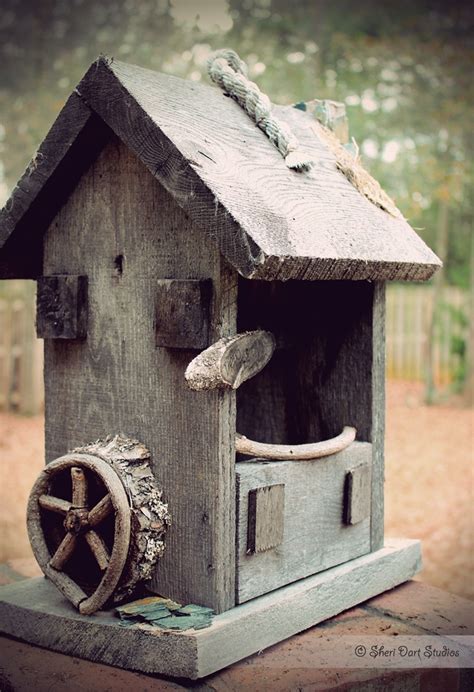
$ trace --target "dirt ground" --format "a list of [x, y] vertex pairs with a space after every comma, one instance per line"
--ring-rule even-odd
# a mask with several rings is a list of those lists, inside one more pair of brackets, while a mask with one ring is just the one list
[[[387, 392], [386, 485], [386, 535], [421, 538], [423, 543], [424, 569], [420, 576], [423, 581], [474, 600], [474, 476], [473, 472], [474, 450], [474, 410], [453, 406], [425, 407], [421, 402], [422, 389], [417, 383], [389, 382]], [[31, 556], [25, 526], [25, 512], [27, 496], [36, 476], [43, 465], [43, 417], [28, 418], [0, 413], [0, 562], [21, 560]]]

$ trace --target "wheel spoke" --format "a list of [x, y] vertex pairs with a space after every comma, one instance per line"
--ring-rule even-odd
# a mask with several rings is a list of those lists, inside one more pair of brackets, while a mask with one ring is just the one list
[[90, 511], [88, 517], [88, 522], [91, 527], [95, 527], [113, 511], [113, 505], [109, 494], [106, 494]]
[[57, 570], [61, 570], [64, 565], [71, 556], [76, 546], [77, 540], [75, 535], [67, 533], [54, 554], [49, 563], [50, 566]]
[[83, 469], [76, 467], [71, 467], [72, 489], [72, 503], [74, 507], [85, 507], [87, 503], [87, 481]]
[[89, 530], [84, 536], [101, 570], [103, 571], [107, 568], [110, 559], [110, 555], [106, 545], [102, 538], [93, 530]]
[[44, 509], [52, 511], [60, 514], [65, 515], [71, 507], [71, 503], [66, 500], [47, 495], [41, 495], [38, 499], [39, 505]]

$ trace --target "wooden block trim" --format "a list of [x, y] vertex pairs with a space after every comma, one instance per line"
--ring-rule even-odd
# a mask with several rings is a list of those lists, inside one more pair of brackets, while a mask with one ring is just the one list
[[346, 475], [345, 484], [344, 521], [347, 524], [353, 525], [358, 523], [370, 516], [371, 502], [371, 466], [367, 463], [362, 463], [349, 470]]
[[37, 284], [37, 306], [36, 321], [37, 337], [45, 339], [76, 339], [85, 338], [87, 334], [88, 306], [88, 281], [87, 276], [79, 275], [52, 275], [40, 277]]
[[275, 484], [269, 486], [261, 487], [250, 490], [248, 496], [248, 521], [247, 554], [262, 552], [276, 547], [282, 543], [284, 531], [284, 484]]
[[161, 279], [157, 283], [155, 325], [156, 345], [161, 347], [187, 349], [205, 349], [209, 344], [210, 307], [212, 295], [212, 280], [193, 280]]

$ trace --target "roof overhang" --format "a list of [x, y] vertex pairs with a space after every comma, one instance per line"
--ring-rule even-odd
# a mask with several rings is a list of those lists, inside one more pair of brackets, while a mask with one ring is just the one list
[[195, 222], [205, 227], [227, 259], [243, 277], [270, 280], [304, 279], [399, 280], [427, 280], [441, 264], [439, 260], [403, 218], [390, 215], [363, 196], [337, 168], [335, 155], [316, 131], [309, 115], [289, 107], [276, 107], [279, 117], [287, 122], [317, 163], [310, 172], [298, 173], [287, 168], [280, 154], [237, 104], [218, 89], [102, 58], [93, 64], [67, 102], [0, 215], [0, 278], [34, 278], [41, 274], [42, 236], [55, 214], [113, 132], [129, 147]]

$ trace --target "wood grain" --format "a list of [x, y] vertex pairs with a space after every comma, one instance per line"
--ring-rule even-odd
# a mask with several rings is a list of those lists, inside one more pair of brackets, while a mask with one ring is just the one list
[[39, 278], [37, 282], [37, 300], [36, 319], [37, 337], [45, 339], [49, 338], [70, 339], [85, 338], [87, 334], [87, 319], [88, 315], [87, 292], [87, 276], [79, 276], [63, 275], [61, 276], [44, 276]]
[[277, 350], [264, 370], [239, 388], [237, 395], [237, 428], [240, 433], [253, 440], [278, 444], [305, 444], [336, 437], [346, 425], [356, 427], [359, 440], [370, 441], [371, 428], [372, 370], [372, 335], [373, 285], [367, 282], [271, 282], [239, 280], [238, 330], [265, 329], [275, 334]]
[[[74, 106], [70, 105], [59, 116], [54, 132], [62, 136], [55, 154], [53, 135], [47, 145], [48, 154], [53, 150], [45, 171], [46, 179], [56, 182], [52, 174], [81, 134], [92, 111], [99, 115], [160, 181], [184, 210], [216, 240], [223, 255], [243, 276], [266, 279], [322, 279], [421, 280], [429, 278], [441, 263], [403, 219], [395, 219], [370, 202], [358, 192], [337, 168], [334, 155], [317, 133], [317, 126], [309, 115], [291, 107], [275, 107], [275, 115], [290, 125], [302, 146], [318, 163], [309, 173], [300, 174], [289, 170], [278, 152], [238, 105], [216, 88], [163, 75], [131, 65], [101, 58], [94, 63], [75, 91]], [[34, 198], [40, 201], [43, 179], [39, 175], [26, 178], [25, 193], [17, 192], [12, 198], [0, 232], [4, 239], [10, 236]], [[34, 230], [37, 235], [44, 233], [44, 225]], [[7, 265], [5, 271], [21, 271]], [[75, 107], [79, 112], [76, 119], [72, 118]]]
[[[86, 342], [48, 341], [45, 345], [46, 381], [46, 460], [52, 460], [72, 448], [120, 431], [143, 442], [152, 454], [155, 474], [173, 519], [167, 538], [167, 547], [153, 583], [153, 589], [176, 600], [209, 605], [219, 612], [234, 605], [235, 555], [235, 392], [208, 391], [204, 407], [201, 394], [187, 389], [183, 372], [196, 352], [155, 346], [155, 308], [159, 281], [170, 278], [190, 280], [212, 279], [213, 296], [210, 308], [209, 338], [214, 341], [235, 332], [236, 296], [236, 275], [222, 260], [217, 248], [207, 243], [206, 229], [194, 224], [130, 151], [115, 138], [108, 144], [54, 220], [45, 237], [45, 273], [88, 274], [90, 317]], [[115, 260], [121, 256], [121, 272]]]
[[386, 318], [386, 288], [384, 282], [375, 282], [374, 287], [371, 325], [372, 339], [371, 349], [372, 357], [371, 380], [371, 417], [372, 421], [370, 439], [373, 445], [372, 473], [371, 524], [371, 550], [377, 550], [384, 545], [384, 492], [385, 470], [384, 452], [385, 448], [385, 368], [386, 346], [385, 340]]
[[[289, 583], [324, 570], [370, 551], [370, 517], [353, 526], [344, 524], [344, 487], [347, 470], [361, 462], [370, 464], [372, 451], [370, 443], [354, 443], [338, 454], [311, 462], [244, 462], [237, 465], [238, 486], [237, 505], [238, 509], [237, 528], [237, 602], [241, 603]], [[283, 541], [277, 547], [263, 552], [248, 554], [248, 519], [252, 514], [249, 504], [249, 492], [275, 485], [284, 485], [285, 489]]]
[[0, 603], [0, 629], [6, 634], [45, 648], [118, 667], [184, 678], [199, 679], [266, 648], [360, 603], [411, 578], [421, 567], [420, 545], [418, 541], [392, 539], [383, 549], [333, 568], [322, 574], [307, 578], [237, 607], [214, 618], [212, 626], [199, 631], [173, 632], [145, 626], [126, 628], [120, 626], [116, 617], [110, 612], [103, 612], [99, 618], [82, 617], [72, 610], [53, 586], [43, 579], [26, 580], [3, 587]]
[[357, 440], [373, 443], [371, 540], [373, 551], [383, 545], [384, 527], [384, 497], [385, 339], [385, 285], [381, 282], [374, 283], [345, 281], [272, 283], [239, 278], [238, 330], [267, 329], [276, 336], [277, 350], [264, 370], [237, 390], [237, 428], [240, 433], [256, 441], [284, 444], [301, 444], [334, 437], [346, 424], [357, 428]]
[[189, 280], [159, 279], [156, 285], [156, 311], [155, 315], [156, 337], [156, 345], [162, 347], [188, 349], [203, 349], [208, 346], [209, 338], [209, 314], [212, 295], [212, 282], [208, 280]]
[[253, 489], [249, 491], [248, 496], [247, 541], [247, 554], [262, 552], [276, 547], [282, 543], [284, 531], [284, 484], [274, 484]]
[[111, 134], [110, 128], [84, 102], [74, 91], [67, 101], [35, 155], [0, 213], [0, 278], [16, 278], [35, 279], [42, 275], [43, 245], [44, 233], [59, 209], [77, 184], [82, 174], [94, 160]]
[[349, 524], [356, 524], [370, 516], [371, 504], [371, 465], [364, 463], [349, 469], [346, 475], [345, 494], [344, 521]]

